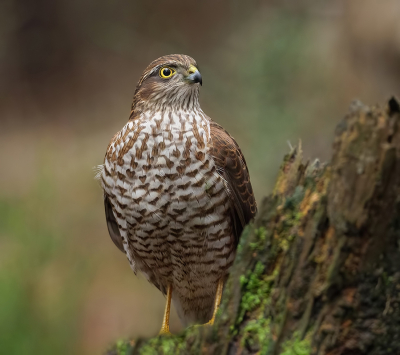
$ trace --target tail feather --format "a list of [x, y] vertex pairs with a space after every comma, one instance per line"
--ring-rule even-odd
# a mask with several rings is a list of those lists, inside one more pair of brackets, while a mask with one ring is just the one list
[[183, 297], [173, 292], [172, 295], [172, 301], [180, 319], [184, 327], [195, 324], [203, 324], [208, 322], [212, 318], [214, 300], [214, 296], [212, 293], [209, 297], [203, 298], [194, 298], [192, 299]]

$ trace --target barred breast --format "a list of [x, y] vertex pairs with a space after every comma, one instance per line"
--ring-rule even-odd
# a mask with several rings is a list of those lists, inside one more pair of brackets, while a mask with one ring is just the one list
[[216, 165], [211, 154], [210, 121], [201, 111], [171, 111], [158, 113], [150, 112], [144, 113], [133, 121], [129, 121], [113, 139], [108, 148], [101, 176], [102, 184], [112, 209], [120, 234], [120, 246], [125, 251], [133, 270], [142, 272], [146, 278], [165, 294], [169, 283], [173, 288], [172, 299], [180, 317], [185, 324], [207, 322], [212, 314], [214, 297], [218, 280], [225, 276], [234, 259], [235, 243], [232, 227], [233, 222], [229, 212], [228, 193], [224, 179], [218, 173]]

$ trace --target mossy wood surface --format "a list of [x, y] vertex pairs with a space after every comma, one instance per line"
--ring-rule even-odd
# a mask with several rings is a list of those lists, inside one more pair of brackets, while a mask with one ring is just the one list
[[262, 201], [256, 220], [244, 230], [233, 269], [224, 290], [224, 295], [215, 325], [211, 327], [192, 327], [177, 335], [133, 340], [129, 342], [120, 342], [107, 354], [215, 354], [243, 355], [252, 354], [289, 355], [321, 354], [374, 355], [400, 354], [400, 116], [398, 103], [392, 98], [385, 109], [367, 107], [358, 102], [353, 103], [348, 114], [338, 125], [333, 146], [333, 156], [329, 165], [303, 163], [301, 147], [295, 149], [285, 157], [273, 194]]

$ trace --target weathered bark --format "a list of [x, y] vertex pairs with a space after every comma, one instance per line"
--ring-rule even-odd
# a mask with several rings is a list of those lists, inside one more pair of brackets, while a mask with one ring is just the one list
[[134, 340], [116, 347], [110, 354], [272, 354], [327, 354], [332, 355], [347, 354], [357, 355], [400, 354], [400, 110], [397, 102], [392, 98], [385, 110], [367, 107], [357, 102], [352, 105], [348, 114], [337, 127], [333, 148], [333, 160], [326, 165], [303, 163], [300, 146], [285, 157], [273, 194], [263, 200], [255, 222], [246, 228], [241, 238], [235, 263], [225, 288], [222, 304], [214, 327], [191, 327], [179, 335]]

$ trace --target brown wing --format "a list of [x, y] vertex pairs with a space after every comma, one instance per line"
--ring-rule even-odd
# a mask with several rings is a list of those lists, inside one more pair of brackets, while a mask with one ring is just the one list
[[236, 141], [219, 125], [211, 121], [210, 126], [211, 133], [212, 149], [211, 153], [217, 166], [217, 171], [226, 181], [231, 203], [231, 214], [234, 225], [236, 241], [238, 241], [244, 227], [255, 215], [257, 211], [257, 207], [250, 180], [250, 177], [244, 157]]
[[114, 243], [121, 251], [125, 253], [124, 247], [123, 246], [122, 239], [119, 230], [118, 224], [115, 218], [112, 210], [112, 206], [107, 196], [105, 194], [104, 196], [104, 202], [106, 219], [108, 231], [111, 238]]

